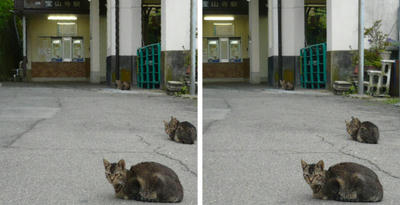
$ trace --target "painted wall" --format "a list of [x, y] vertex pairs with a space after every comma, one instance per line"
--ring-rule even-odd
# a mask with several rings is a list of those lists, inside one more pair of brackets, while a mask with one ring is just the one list
[[190, 50], [190, 34], [191, 4], [191, 0], [161, 0], [161, 41], [162, 51], [177, 51]]
[[[249, 27], [249, 19], [247, 15], [233, 15], [234, 17], [234, 21], [232, 21], [234, 28], [234, 36], [230, 36], [233, 37], [241, 37], [241, 44], [242, 58], [249, 58], [248, 54], [248, 50], [249, 44], [248, 45]], [[217, 21], [204, 21], [203, 19], [203, 61], [207, 62], [207, 43], [204, 37], [220, 37], [215, 35], [213, 22], [214, 23]], [[212, 15], [215, 16], [219, 16], [217, 15]]]
[[382, 25], [381, 29], [384, 33], [389, 34], [389, 37], [393, 39], [398, 39], [397, 28], [397, 14], [399, 5], [399, 1], [397, 0], [369, 0], [365, 1], [365, 27], [370, 27], [377, 20], [382, 20]]
[[[120, 24], [119, 34], [120, 40], [120, 55], [125, 56], [130, 56], [135, 55], [138, 48], [142, 46], [141, 21], [141, 0], [120, 0], [119, 8], [120, 14], [119, 18]], [[107, 56], [115, 55], [115, 43], [116, 39], [115, 32], [115, 0], [108, 0], [107, 3], [107, 52]]]
[[290, 0], [283, 0], [282, 3], [282, 55], [287, 56], [300, 56], [300, 49], [304, 47], [304, 41], [305, 37], [304, 30], [304, 0], [298, 0], [294, 1]]
[[[328, 42], [327, 47], [328, 51], [335, 50], [351, 50], [350, 45], [353, 50], [357, 50], [358, 46], [358, 0], [327, 0], [327, 40]], [[397, 30], [397, 10], [399, 6], [399, 1], [395, 0], [369, 0], [365, 2], [365, 11], [364, 15], [365, 21], [364, 27], [370, 27], [377, 20], [382, 20], [382, 25], [381, 29], [384, 33], [389, 34], [389, 37], [393, 39], [398, 39]], [[369, 46], [367, 39], [364, 39], [365, 47], [368, 48]]]
[[[47, 20], [48, 15], [33, 15], [27, 17], [27, 43], [28, 69], [31, 69], [31, 62], [48, 62], [51, 57], [51, 44], [50, 39], [45, 37], [53, 36], [57, 36], [57, 21], [53, 21]], [[78, 18], [76, 22], [77, 24], [77, 35], [83, 37], [84, 47], [84, 55], [86, 59], [90, 57], [89, 49], [90, 45], [89, 28], [89, 15], [77, 15]]]
[[358, 47], [358, 0], [327, 0], [327, 51], [338, 50], [350, 50], [350, 45], [353, 49]]

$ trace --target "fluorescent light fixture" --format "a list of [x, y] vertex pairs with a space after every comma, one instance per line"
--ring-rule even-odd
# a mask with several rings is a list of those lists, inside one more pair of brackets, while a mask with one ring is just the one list
[[217, 41], [215, 40], [211, 41], [209, 41], [209, 44], [214, 45], [218, 44], [217, 43]]
[[71, 22], [57, 22], [58, 25], [74, 25], [77, 23]]
[[56, 44], [60, 44], [62, 42], [59, 40], [53, 40], [53, 43]]
[[74, 40], [73, 43], [76, 44], [80, 44], [81, 42], [81, 40]]
[[231, 26], [234, 24], [230, 23], [213, 23], [213, 25], [218, 26]]
[[77, 16], [60, 16], [50, 15], [49, 17], [48, 15], [48, 20], [77, 20]]
[[233, 40], [232, 39], [231, 44], [239, 44], [239, 41], [237, 40]]
[[209, 21], [233, 21], [234, 19], [234, 17], [232, 16], [206, 16], [205, 15], [204, 20]]

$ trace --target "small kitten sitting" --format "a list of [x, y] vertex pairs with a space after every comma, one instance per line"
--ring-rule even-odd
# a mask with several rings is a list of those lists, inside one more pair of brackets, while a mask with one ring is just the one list
[[383, 196], [383, 188], [376, 174], [371, 169], [359, 164], [348, 162], [340, 163], [330, 167], [328, 170], [324, 170], [324, 163], [322, 160], [315, 164], [307, 164], [305, 161], [301, 160], [301, 164], [303, 171], [303, 176], [305, 180], [310, 186], [313, 192], [313, 198], [327, 200], [331, 200], [351, 202], [378, 202], [382, 200]]
[[122, 90], [130, 90], [130, 83], [125, 81], [116, 80], [115, 82], [116, 84], [116, 88]]
[[165, 126], [165, 130], [166, 134], [168, 134], [171, 140], [185, 144], [193, 144], [196, 140], [197, 136], [196, 127], [189, 122], [185, 121], [184, 122], [180, 122], [175, 118], [171, 116], [171, 118], [170, 122], [163, 121]]
[[371, 122], [367, 121], [362, 122], [357, 118], [352, 117], [352, 119], [350, 122], [346, 121], [346, 129], [348, 133], [349, 133], [353, 140], [358, 141], [364, 143], [376, 144], [378, 143], [379, 135], [379, 130], [377, 126]]
[[287, 82], [284, 80], [280, 80], [280, 84], [282, 89], [287, 90], [294, 90], [294, 86], [291, 82], [287, 81]]
[[117, 163], [111, 163], [104, 159], [103, 160], [106, 177], [110, 184], [112, 184], [114, 188], [116, 197], [123, 199], [132, 199], [140, 201], [153, 202], [173, 202], [171, 203], [181, 202], [183, 198], [183, 188], [176, 173], [171, 169], [161, 164], [154, 162], [142, 162], [131, 167], [130, 170], [125, 169], [125, 161], [121, 160]]

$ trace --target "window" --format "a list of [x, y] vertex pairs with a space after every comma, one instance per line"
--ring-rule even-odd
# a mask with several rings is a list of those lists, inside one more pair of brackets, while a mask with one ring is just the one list
[[230, 49], [229, 47], [230, 54], [229, 61], [232, 62], [241, 62], [241, 45], [240, 38], [231, 38], [229, 42]]
[[51, 46], [52, 54], [51, 61], [54, 62], [84, 62], [84, 53], [83, 38], [81, 37], [55, 37], [51, 38]]
[[73, 47], [72, 51], [73, 55], [72, 57], [72, 61], [77, 62], [84, 62], [83, 49], [83, 39], [74, 38], [73, 41]]
[[208, 62], [219, 62], [219, 40], [217, 39], [208, 39]]
[[61, 42], [62, 42], [61, 38], [52, 38], [51, 45], [52, 43], [52, 56], [51, 61], [56, 62], [62, 62], [62, 46]]
[[242, 62], [241, 51], [241, 38], [239, 37], [225, 37], [223, 38], [207, 38], [208, 49], [207, 50], [207, 60], [209, 63], [228, 62]]

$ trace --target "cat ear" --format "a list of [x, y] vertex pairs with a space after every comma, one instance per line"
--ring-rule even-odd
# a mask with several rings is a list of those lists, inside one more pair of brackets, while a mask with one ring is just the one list
[[122, 158], [118, 163], [119, 164], [117, 165], [123, 169], [125, 169], [125, 162]]
[[345, 121], [346, 125], [349, 125], [349, 123], [346, 119]]
[[167, 126], [168, 124], [169, 123], [163, 120], [164, 125]]
[[324, 169], [324, 164], [323, 160], [321, 160], [315, 165], [318, 167], [322, 170]]
[[103, 163], [105, 168], [108, 168], [106, 167], [110, 166], [110, 162], [105, 159], [103, 159]]
[[306, 169], [304, 168], [308, 165], [307, 164], [304, 160], [301, 160], [301, 163], [302, 169]]

